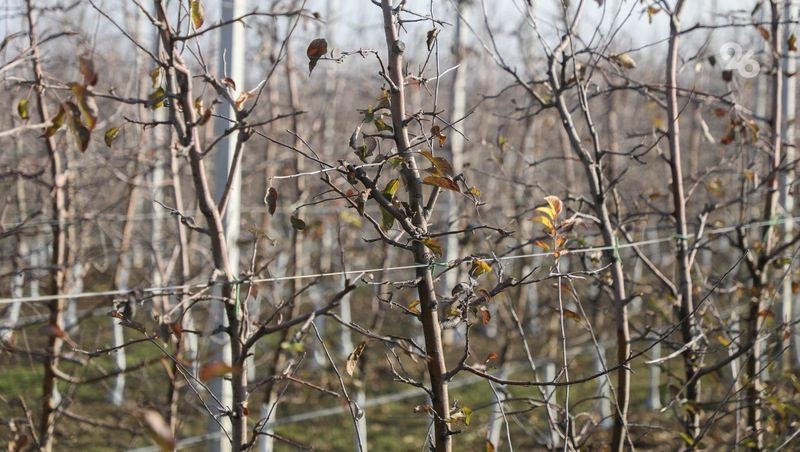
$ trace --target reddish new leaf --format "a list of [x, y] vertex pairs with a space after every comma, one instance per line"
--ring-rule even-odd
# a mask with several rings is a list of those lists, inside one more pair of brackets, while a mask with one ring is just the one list
[[318, 60], [326, 54], [328, 50], [328, 45], [326, 39], [322, 38], [317, 38], [312, 41], [309, 45], [307, 49], [307, 55], [309, 59], [309, 76], [313, 70], [316, 65]]
[[485, 326], [489, 324], [491, 320], [491, 314], [486, 306], [481, 306], [479, 309], [479, 313], [481, 317], [483, 325]]
[[438, 186], [438, 187], [457, 192], [460, 192], [460, 189], [457, 183], [448, 177], [432, 176], [427, 176], [423, 179], [423, 183], [429, 185]]
[[208, 381], [215, 378], [223, 376], [230, 373], [237, 373], [239, 368], [229, 365], [222, 361], [212, 361], [202, 366], [199, 371], [199, 378], [204, 381]]

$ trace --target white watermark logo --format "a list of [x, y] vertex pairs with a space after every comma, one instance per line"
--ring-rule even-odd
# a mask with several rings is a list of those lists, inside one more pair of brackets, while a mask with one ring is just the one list
[[760, 71], [760, 65], [757, 60], [753, 57], [754, 53], [751, 49], [744, 52], [742, 48], [739, 44], [728, 42], [719, 47], [719, 52], [723, 70], [734, 71], [735, 69], [742, 78], [752, 78], [757, 76]]

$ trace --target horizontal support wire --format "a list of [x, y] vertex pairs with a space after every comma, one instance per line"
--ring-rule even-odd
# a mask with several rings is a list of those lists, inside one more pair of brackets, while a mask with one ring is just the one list
[[[74, 294], [46, 295], [16, 298], [0, 298], [0, 305], [16, 303], [27, 303], [53, 301], [59, 299], [68, 299], [72, 300], [141, 293], [159, 295], [169, 294], [175, 292], [208, 288], [220, 283], [209, 282], [201, 283], [167, 286], [150, 287], [142, 289], [113, 290], [93, 292], [85, 292]], [[432, 264], [414, 264], [410, 265], [381, 268], [363, 269], [311, 274], [291, 275], [275, 277], [248, 279], [240, 283], [260, 283], [323, 278], [384, 272], [389, 272], [427, 267]], [[562, 251], [562, 255], [573, 254], [583, 254], [643, 246], [648, 246], [677, 240], [676, 236], [672, 235], [637, 242], [595, 247], [566, 250]], [[760, 221], [742, 225], [711, 229], [707, 231], [707, 235], [721, 234], [737, 230], [789, 223], [796, 223], [800, 220], [800, 216], [768, 221]], [[552, 256], [553, 252], [540, 252], [498, 257], [497, 261], [505, 261]]]

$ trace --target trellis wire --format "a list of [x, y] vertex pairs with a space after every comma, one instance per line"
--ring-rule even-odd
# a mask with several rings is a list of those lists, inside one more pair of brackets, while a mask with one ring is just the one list
[[[77, 294], [44, 295], [32, 297], [12, 298], [0, 298], [0, 305], [10, 304], [18, 302], [22, 303], [52, 301], [62, 298], [67, 298], [73, 300], [96, 297], [125, 295], [134, 293], [165, 294], [180, 291], [207, 288], [213, 286], [214, 282], [201, 283], [154, 287], [139, 289], [113, 290], [93, 292], [85, 292]], [[241, 282], [246, 283], [259, 283], [322, 278], [384, 272], [392, 272], [426, 267], [432, 265], [447, 265], [446, 263], [435, 262], [428, 264], [416, 264], [392, 267], [351, 270], [332, 272], [249, 279]], [[642, 246], [654, 245], [681, 239], [675, 235], [629, 243], [624, 243], [615, 245], [584, 248], [569, 250], [564, 254], [583, 254]], [[800, 216], [781, 219], [755, 222], [744, 225], [717, 228], [708, 230], [706, 234], [720, 234], [740, 229], [745, 229], [796, 222], [800, 221]], [[539, 252], [500, 257], [496, 259], [501, 261], [553, 256], [553, 252]]]

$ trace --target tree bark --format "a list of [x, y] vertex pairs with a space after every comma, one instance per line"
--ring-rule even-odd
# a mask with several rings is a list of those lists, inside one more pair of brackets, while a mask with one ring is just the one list
[[[758, 339], [764, 326], [765, 318], [762, 314], [770, 298], [769, 275], [770, 257], [778, 239], [774, 225], [767, 224], [762, 230], [763, 247], [757, 262], [753, 283], [756, 294], [751, 298], [748, 319], [747, 337], [752, 350], [746, 361], [747, 425], [752, 443], [751, 449], [763, 450], [765, 445], [762, 420], [763, 410], [761, 363], [765, 345]], [[783, 74], [781, 62], [782, 35], [780, 3], [776, 0], [771, 0], [771, 48], [774, 64], [771, 105], [772, 129], [771, 143], [772, 149], [766, 187], [762, 219], [768, 223], [775, 219], [778, 203], [782, 142], [782, 104]]]
[[[617, 360], [619, 364], [626, 363], [630, 355], [630, 333], [623, 266], [618, 250], [618, 241], [608, 205], [608, 191], [604, 178], [604, 170], [602, 164], [602, 154], [599, 141], [589, 108], [585, 87], [578, 76], [576, 81], [581, 109], [586, 125], [591, 134], [592, 152], [585, 147], [576, 126], [570, 109], [566, 102], [556, 66], [558, 57], [571, 43], [571, 30], [550, 56], [548, 76], [554, 95], [554, 102], [571, 147], [583, 166], [592, 199], [593, 208], [599, 221], [599, 226], [604, 246], [608, 248], [604, 253], [605, 259], [611, 263], [610, 269], [617, 330]], [[612, 451], [624, 451], [627, 435], [627, 416], [630, 393], [630, 371], [628, 366], [620, 364], [617, 374], [615, 421], [612, 436]], [[578, 10], [575, 14], [572, 27], [577, 23], [582, 11]]]
[[[391, 109], [395, 143], [404, 160], [404, 167], [403, 171], [412, 215], [412, 222], [422, 236], [427, 234], [427, 223], [424, 211], [422, 180], [413, 157], [406, 123], [404, 78], [403, 71], [403, 53], [405, 45], [398, 37], [397, 19], [390, 0], [382, 0], [383, 22], [388, 55], [387, 74], [393, 85], [391, 89]], [[437, 452], [452, 451], [451, 434], [449, 430], [450, 409], [447, 383], [445, 378], [446, 366], [443, 349], [437, 302], [431, 269], [428, 265], [415, 269], [419, 281], [417, 285], [426, 349], [434, 415], [434, 445]], [[415, 264], [429, 264], [433, 258], [421, 240], [414, 240], [412, 247]]]
[[[670, 17], [670, 32], [666, 72], [668, 127], [668, 135], [670, 154], [670, 164], [672, 183], [673, 215], [676, 231], [677, 265], [679, 296], [679, 319], [681, 326], [682, 341], [686, 344], [692, 343], [697, 329], [694, 312], [693, 291], [689, 244], [689, 234], [686, 217], [686, 200], [683, 181], [679, 121], [680, 109], [677, 98], [678, 40], [680, 29], [679, 17], [684, 6], [684, 0], [678, 0]], [[697, 371], [699, 364], [695, 346], [690, 346], [682, 353], [686, 383], [686, 399], [687, 407], [684, 421], [687, 434], [692, 438], [696, 438], [700, 432], [700, 413], [699, 409], [700, 383], [694, 377]]]
[[[49, 317], [48, 323], [49, 329], [44, 367], [42, 402], [39, 430], [41, 451], [50, 452], [53, 448], [53, 437], [58, 407], [60, 403], [56, 376], [63, 344], [64, 318], [65, 298], [59, 298], [48, 303]], [[58, 149], [53, 137], [46, 137], [45, 143], [49, 159], [52, 187], [50, 194], [53, 219], [52, 226], [52, 249], [50, 277], [50, 292], [55, 295], [62, 295], [66, 276], [67, 247], [66, 226], [68, 214], [66, 200], [66, 176], [63, 171], [63, 160], [62, 151]], [[44, 123], [50, 121], [50, 115], [44, 98], [43, 73], [32, 0], [26, 1], [30, 45], [33, 52], [32, 64], [35, 82], [35, 100], [40, 122]]]

